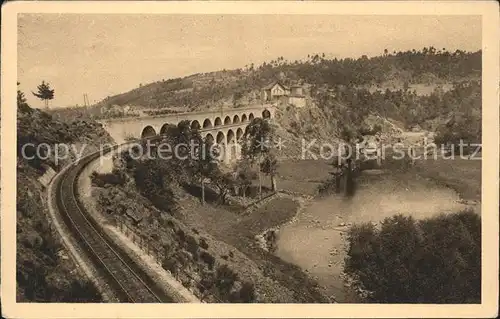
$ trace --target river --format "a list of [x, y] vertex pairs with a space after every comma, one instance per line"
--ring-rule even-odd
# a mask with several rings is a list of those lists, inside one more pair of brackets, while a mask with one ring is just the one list
[[344, 248], [344, 241], [345, 231], [351, 223], [370, 222], [378, 222], [386, 217], [399, 213], [412, 216], [417, 219], [429, 217], [439, 213], [453, 212], [467, 207], [460, 203], [458, 194], [452, 190], [412, 173], [399, 173], [395, 174], [382, 171], [366, 171], [358, 180], [358, 185], [354, 196], [349, 198], [336, 194], [312, 201], [298, 213], [296, 221], [283, 226], [279, 231], [276, 254], [282, 259], [298, 265], [318, 279], [319, 283], [325, 288], [328, 294], [335, 296], [337, 302], [352, 302], [352, 296], [346, 291], [341, 275], [345, 255]]

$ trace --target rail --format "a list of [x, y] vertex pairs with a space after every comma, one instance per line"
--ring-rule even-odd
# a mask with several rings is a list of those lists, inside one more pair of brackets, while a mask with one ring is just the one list
[[[100, 153], [96, 152], [85, 157], [78, 161], [63, 174], [57, 182], [56, 199], [58, 207], [66, 224], [81, 244], [89, 258], [93, 261], [97, 269], [112, 288], [121, 302], [145, 303], [172, 302], [172, 298], [167, 295], [124, 250], [115, 243], [93, 217], [89, 215], [78, 199], [77, 180], [83, 170], [90, 162], [99, 157]], [[103, 154], [111, 151], [120, 145], [116, 145], [105, 150]]]

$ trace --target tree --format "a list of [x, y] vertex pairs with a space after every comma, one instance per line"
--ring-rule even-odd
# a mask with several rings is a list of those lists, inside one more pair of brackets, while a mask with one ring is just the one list
[[[27, 101], [23, 92], [18, 89], [17, 92], [17, 106], [20, 111], [24, 113], [32, 111], [31, 110], [31, 109], [27, 103]], [[18, 87], [20, 83], [21, 82], [17, 82]]]
[[384, 219], [379, 230], [370, 223], [354, 226], [348, 233], [348, 249], [344, 271], [355, 280], [355, 286], [366, 292], [367, 301], [382, 303], [476, 303], [481, 301], [481, 221], [480, 216], [472, 211], [462, 211], [457, 213], [438, 216], [418, 221], [410, 217], [399, 215]]
[[231, 189], [234, 186], [235, 182], [232, 173], [229, 172], [225, 173], [217, 169], [217, 170], [213, 172], [213, 176], [211, 177], [211, 181], [213, 185], [215, 185], [218, 190], [219, 196], [219, 200], [221, 204], [226, 204], [227, 200], [227, 196], [228, 196]]
[[205, 201], [205, 179], [213, 179], [219, 174], [218, 159], [219, 154], [218, 150], [213, 147], [214, 146], [213, 142], [206, 139], [201, 141], [201, 145], [196, 154], [197, 158], [193, 171], [193, 176], [201, 181], [202, 195], [202, 205]]
[[264, 173], [271, 178], [272, 191], [276, 191], [276, 181], [275, 176], [277, 168], [277, 160], [274, 145], [274, 141], [275, 129], [268, 120], [261, 118], [255, 118], [248, 126], [243, 138], [242, 154], [244, 158], [253, 163], [257, 162], [259, 166], [259, 192], [261, 195], [261, 185], [260, 172]]
[[175, 154], [168, 162], [171, 169], [176, 172], [176, 178], [178, 182], [183, 183], [201, 182], [202, 194], [202, 203], [204, 203], [205, 185], [205, 180], [209, 179], [211, 183], [218, 189], [219, 199], [223, 205], [226, 203], [229, 192], [234, 183], [234, 179], [231, 173], [225, 173], [220, 170], [218, 159], [218, 151], [214, 146], [213, 141], [201, 138], [199, 130], [191, 128], [189, 121], [181, 121], [177, 126], [173, 125], [167, 126], [163, 135], [164, 139], [171, 147]]
[[165, 144], [170, 145], [172, 156], [168, 161], [176, 168], [178, 179], [181, 183], [186, 182], [190, 182], [193, 177], [198, 179], [199, 175], [199, 171], [198, 162], [201, 155], [201, 148], [203, 145], [203, 139], [202, 139], [198, 129], [192, 129], [189, 121], [185, 120], [178, 123], [178, 125], [167, 125], [163, 133], [163, 139], [161, 144], [165, 143]]
[[37, 87], [38, 91], [37, 93], [32, 92], [32, 94], [41, 100], [44, 101], [45, 108], [48, 108], [48, 102], [54, 98], [54, 89], [51, 89], [49, 84], [44, 81], [42, 81], [42, 83]]
[[135, 183], [141, 194], [147, 198], [157, 207], [165, 211], [171, 211], [176, 205], [175, 197], [172, 189], [171, 184], [178, 181], [178, 177], [175, 173], [179, 171], [173, 163], [173, 161], [158, 159], [151, 159], [143, 161], [140, 160], [133, 164], [133, 168], [132, 172]]
[[[24, 103], [26, 103], [26, 99], [23, 92], [21, 92], [18, 88], [17, 93], [17, 103], [18, 105]], [[20, 84], [20, 82], [17, 82], [17, 86], [21, 85]]]
[[240, 188], [243, 198], [245, 198], [247, 190], [251, 185], [253, 180], [257, 178], [257, 173], [251, 169], [251, 164], [248, 160], [242, 159], [244, 160], [239, 161], [236, 167], [235, 172], [235, 184]]
[[277, 188], [275, 175], [276, 175], [278, 164], [276, 156], [274, 152], [270, 151], [263, 158], [260, 165], [260, 171], [262, 172], [271, 178], [271, 187], [272, 191], [276, 191]]

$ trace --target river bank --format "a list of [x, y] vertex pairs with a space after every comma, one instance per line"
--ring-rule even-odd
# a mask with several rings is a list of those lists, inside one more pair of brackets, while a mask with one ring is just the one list
[[[469, 208], [479, 211], [480, 203], [471, 199], [478, 197], [465, 196], [448, 187], [439, 180], [430, 177], [432, 170], [428, 170], [427, 176], [421, 172], [426, 168], [421, 165], [416, 169], [405, 171], [366, 171], [358, 178], [355, 196], [348, 198], [335, 194], [305, 202], [299, 210], [293, 221], [282, 225], [276, 233], [277, 240], [275, 253], [279, 258], [299, 266], [316, 279], [329, 295], [334, 295], [338, 302], [353, 302], [357, 300], [343, 279], [343, 263], [345, 256], [345, 234], [351, 224], [366, 222], [378, 223], [385, 218], [397, 214], [410, 215], [417, 219], [427, 218], [440, 213], [447, 213]], [[316, 176], [309, 187], [309, 194], [318, 180], [325, 179], [320, 176]], [[301, 171], [309, 171], [304, 167], [313, 163], [292, 164], [295, 172], [298, 165], [304, 165]], [[468, 175], [470, 183], [477, 183], [474, 179], [476, 172]], [[290, 186], [293, 182], [290, 176], [287, 182]], [[476, 193], [474, 188], [467, 194]], [[424, 163], [432, 167], [433, 163]], [[458, 173], [462, 170], [455, 168]], [[327, 176], [328, 172], [322, 172]]]

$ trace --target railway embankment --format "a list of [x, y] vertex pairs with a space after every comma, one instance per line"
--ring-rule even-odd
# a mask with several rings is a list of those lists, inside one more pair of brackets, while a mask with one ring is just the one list
[[[95, 159], [83, 168], [76, 182], [77, 192], [79, 196], [78, 199], [88, 214], [103, 230], [111, 241], [130, 258], [131, 262], [138, 266], [145, 276], [149, 277], [164, 294], [169, 296], [173, 302], [187, 302], [196, 303], [201, 301], [191, 292], [187, 289], [170, 273], [163, 268], [157, 257], [150, 252], [146, 252], [139, 242], [134, 239], [139, 236], [133, 234], [131, 231], [125, 232], [109, 219], [101, 213], [102, 209], [98, 209], [99, 204], [92, 195], [92, 187], [90, 179], [91, 175], [94, 171], [101, 172], [108, 172], [112, 167], [112, 155], [107, 153], [104, 157]], [[113, 150], [112, 153], [116, 154], [117, 150]], [[122, 151], [127, 148], [121, 148]]]

